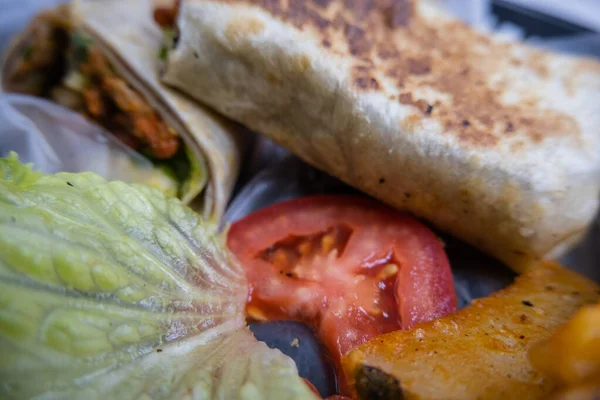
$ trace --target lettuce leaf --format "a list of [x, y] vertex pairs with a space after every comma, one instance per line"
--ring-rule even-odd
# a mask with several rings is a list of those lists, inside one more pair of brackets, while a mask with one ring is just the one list
[[146, 186], [112, 182], [92, 173], [44, 175], [20, 163], [15, 154], [0, 160], [0, 341], [0, 398], [108, 398], [292, 399], [315, 398], [299, 377], [293, 361], [256, 340], [245, 325], [244, 310], [247, 286], [240, 267], [224, 248], [215, 226], [202, 220], [180, 202]]

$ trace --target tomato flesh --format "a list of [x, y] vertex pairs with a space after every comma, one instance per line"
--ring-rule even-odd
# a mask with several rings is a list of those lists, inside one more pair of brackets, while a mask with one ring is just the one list
[[[451, 271], [442, 243], [427, 227], [409, 215], [393, 210], [369, 199], [346, 196], [319, 196], [301, 198], [279, 203], [256, 212], [233, 224], [228, 233], [228, 246], [238, 258], [245, 269], [249, 283], [247, 310], [249, 317], [260, 320], [295, 320], [304, 322], [314, 328], [332, 357], [339, 375], [341, 357], [351, 348], [383, 333], [410, 328], [416, 324], [434, 319], [455, 311], [456, 305]], [[344, 388], [344, 380], [339, 376], [340, 383]]]

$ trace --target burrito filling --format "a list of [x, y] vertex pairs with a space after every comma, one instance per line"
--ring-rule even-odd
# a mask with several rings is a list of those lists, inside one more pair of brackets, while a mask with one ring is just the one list
[[176, 193], [181, 197], [192, 176], [198, 174], [199, 165], [187, 151], [181, 138], [163, 119], [141, 94], [117, 73], [100, 48], [89, 35], [73, 31], [63, 13], [58, 11], [40, 14], [33, 22], [32, 33], [25, 42], [19, 57], [11, 66], [5, 84], [8, 91], [42, 97], [83, 114], [103, 127], [128, 146], [147, 157], [173, 181]]

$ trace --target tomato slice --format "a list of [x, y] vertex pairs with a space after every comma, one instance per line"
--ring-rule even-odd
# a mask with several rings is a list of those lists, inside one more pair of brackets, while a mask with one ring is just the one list
[[[353, 347], [383, 333], [410, 328], [419, 323], [441, 317], [456, 310], [456, 301], [451, 270], [440, 239], [424, 225], [412, 217], [365, 198], [350, 196], [317, 196], [289, 200], [260, 210], [233, 224], [228, 233], [227, 244], [246, 270], [249, 283], [247, 311], [250, 317], [261, 320], [295, 320], [304, 322], [313, 327], [333, 358], [339, 376], [341, 356]], [[343, 388], [343, 379], [339, 379]]]

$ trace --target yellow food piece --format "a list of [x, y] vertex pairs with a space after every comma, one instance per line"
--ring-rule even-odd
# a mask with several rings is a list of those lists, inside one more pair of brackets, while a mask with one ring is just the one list
[[335, 244], [335, 235], [331, 233], [324, 235], [321, 241], [322, 253], [324, 254], [328, 254], [333, 248]]
[[[548, 262], [541, 265], [516, 279], [512, 285], [488, 297], [474, 301], [471, 306], [440, 319], [419, 325], [409, 331], [398, 331], [379, 336], [349, 352], [342, 360], [345, 373], [356, 394], [361, 399], [361, 387], [369, 387], [368, 376], [378, 376], [370, 369], [365, 372], [365, 367], [373, 367], [388, 375], [390, 379], [376, 378], [381, 382], [391, 382], [399, 385], [405, 399], [531, 399], [544, 398], [556, 388], [556, 382], [533, 368], [528, 359], [528, 353], [534, 344], [549, 338], [556, 330], [558, 326], [568, 320], [581, 306], [598, 301], [600, 287], [590, 280], [555, 263]], [[387, 393], [396, 393], [388, 388]]]
[[559, 328], [557, 332], [550, 338], [538, 344], [532, 348], [529, 354], [530, 361], [535, 368], [553, 379], [561, 385], [561, 389], [554, 398], [559, 399], [591, 399], [600, 397], [600, 304], [583, 307], [569, 322]]
[[530, 353], [530, 360], [534, 367], [562, 383], [567, 384], [573, 384], [578, 383], [594, 375], [600, 375], [600, 305], [595, 305], [582, 308], [570, 321], [558, 329], [555, 335], [533, 347]]
[[254, 306], [247, 306], [246, 311], [247, 315], [251, 318], [258, 321], [266, 321], [267, 319], [266, 315], [258, 308]]
[[399, 269], [397, 265], [392, 263], [385, 265], [382, 270], [378, 273], [377, 277], [380, 281], [381, 280], [387, 279], [393, 276], [397, 273]]

